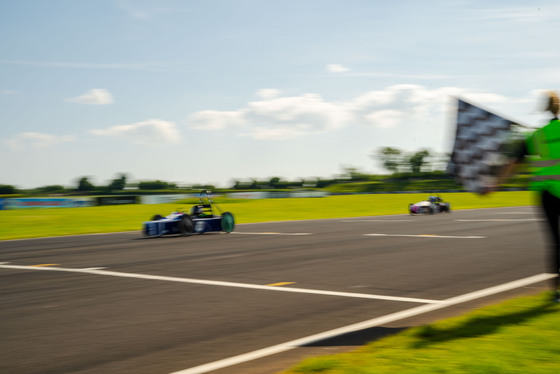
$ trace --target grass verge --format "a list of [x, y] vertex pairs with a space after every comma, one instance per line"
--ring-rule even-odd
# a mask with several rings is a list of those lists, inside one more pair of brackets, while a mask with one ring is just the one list
[[424, 326], [410, 328], [399, 333], [368, 344], [353, 352], [310, 358], [282, 374], [373, 374], [398, 373], [402, 374], [463, 373], [475, 374], [526, 373], [560, 373], [560, 304], [551, 303], [551, 294], [547, 292], [536, 296], [522, 297], [479, 309], [462, 316], [448, 319]]
[[[140, 230], [143, 221], [149, 220], [155, 214], [166, 215], [179, 207], [189, 210], [189, 204], [174, 204], [105, 206], [91, 207], [8, 210], [0, 211], [0, 240], [113, 232]], [[407, 214], [408, 205], [426, 198], [428, 194], [387, 194], [332, 196], [321, 198], [301, 198], [254, 200], [226, 200], [222, 203], [216, 198], [222, 209], [233, 213], [237, 223], [247, 223], [294, 220], [338, 218], [380, 215]], [[451, 203], [452, 210], [459, 209], [488, 208], [497, 207], [534, 205], [533, 193], [524, 191], [522, 192], [501, 192], [482, 197], [471, 193], [450, 193], [441, 196]]]

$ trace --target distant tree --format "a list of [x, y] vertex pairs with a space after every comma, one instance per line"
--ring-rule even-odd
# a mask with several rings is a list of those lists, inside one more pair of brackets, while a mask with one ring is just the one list
[[208, 190], [212, 191], [215, 190], [215, 186], [211, 185], [197, 184], [195, 184], [191, 186], [192, 189], [197, 190]]
[[343, 179], [353, 181], [353, 182], [368, 181], [371, 177], [367, 174], [360, 172], [357, 168], [353, 167], [343, 167], [343, 173], [341, 176]]
[[372, 157], [377, 159], [381, 161], [384, 168], [394, 173], [398, 172], [399, 167], [401, 163], [402, 152], [395, 148], [389, 147], [381, 148], [377, 154], [372, 155]]
[[281, 179], [282, 178], [276, 177], [272, 177], [269, 182], [269, 186], [272, 188], [278, 188], [281, 186], [279, 186]]
[[83, 177], [78, 180], [78, 181], [77, 191], [84, 192], [94, 191], [95, 187], [89, 180], [88, 177]]
[[65, 188], [61, 185], [47, 185], [49, 186], [44, 186], [37, 188], [37, 191], [40, 193], [47, 193], [51, 194], [56, 193], [61, 193], [65, 191]]
[[173, 183], [164, 182], [164, 181], [157, 180], [155, 181], [141, 181], [138, 185], [138, 189], [141, 190], [159, 190], [172, 189], [176, 189], [177, 185]]
[[316, 183], [316, 187], [319, 188], [324, 188], [330, 185], [335, 184], [339, 181], [335, 179], [326, 180], [320, 179], [318, 179]]
[[127, 178], [125, 174], [120, 174], [120, 177], [111, 181], [111, 183], [107, 186], [107, 190], [110, 191], [123, 191], [126, 185], [126, 180]]
[[411, 170], [414, 173], [419, 173], [424, 165], [429, 164], [426, 160], [426, 158], [430, 156], [430, 152], [428, 150], [424, 149], [413, 154], [408, 158], [408, 162]]
[[244, 189], [249, 189], [252, 182], [245, 182], [237, 180], [234, 181], [233, 189], [243, 190]]
[[259, 187], [259, 182], [257, 180], [253, 179], [252, 179], [248, 187], [250, 189], [258, 189]]
[[15, 194], [18, 192], [16, 188], [14, 186], [10, 185], [0, 185], [0, 194]]

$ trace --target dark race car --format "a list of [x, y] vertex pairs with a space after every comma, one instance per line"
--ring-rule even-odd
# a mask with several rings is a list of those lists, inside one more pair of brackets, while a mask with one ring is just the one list
[[[144, 222], [142, 229], [144, 236], [149, 237], [156, 237], [175, 234], [179, 235], [188, 236], [194, 234], [201, 234], [207, 232], [222, 232], [229, 233], [233, 231], [235, 224], [234, 215], [229, 212], [222, 212], [219, 206], [212, 200], [210, 191], [202, 191], [200, 195], [200, 199], [199, 203], [191, 208], [190, 215], [180, 210], [173, 212], [167, 216], [156, 215], [149, 221]], [[220, 215], [215, 215], [214, 207], [222, 214]]]
[[430, 196], [428, 199], [414, 204], [409, 204], [408, 210], [411, 215], [418, 214], [425, 214], [444, 213], [451, 213], [450, 203], [444, 201], [438, 196]]

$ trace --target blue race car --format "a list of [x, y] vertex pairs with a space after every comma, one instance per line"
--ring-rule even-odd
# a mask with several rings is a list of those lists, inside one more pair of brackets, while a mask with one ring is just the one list
[[[156, 237], [175, 234], [186, 236], [208, 232], [222, 232], [229, 233], [233, 231], [235, 224], [234, 215], [229, 212], [222, 212], [218, 205], [212, 200], [210, 191], [202, 191], [200, 195], [200, 203], [192, 207], [190, 215], [180, 210], [176, 211], [165, 217], [160, 215], [156, 215], [149, 221], [144, 222], [142, 231], [146, 237]], [[214, 215], [213, 206], [218, 209], [221, 215]]]

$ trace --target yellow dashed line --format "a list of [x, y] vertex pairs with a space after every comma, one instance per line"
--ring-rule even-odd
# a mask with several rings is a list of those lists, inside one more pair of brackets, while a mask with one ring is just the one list
[[294, 282], [280, 282], [278, 283], [269, 284], [266, 286], [282, 286], [296, 283]]
[[54, 266], [61, 265], [59, 264], [40, 264], [36, 265], [30, 265], [28, 266], [35, 267], [41, 267]]

